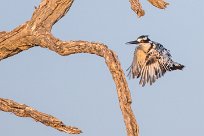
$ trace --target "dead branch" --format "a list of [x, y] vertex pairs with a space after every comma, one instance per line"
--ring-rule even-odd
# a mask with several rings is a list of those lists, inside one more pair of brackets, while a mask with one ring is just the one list
[[140, 4], [139, 0], [128, 0], [130, 1], [132, 10], [138, 15], [138, 17], [144, 16], [145, 12], [142, 8], [141, 4]]
[[[51, 29], [54, 24], [67, 13], [73, 2], [73, 0], [43, 0], [37, 9], [36, 8], [30, 21], [26, 22], [10, 32], [0, 33], [0, 60], [7, 59], [5, 58], [10, 57], [35, 46], [39, 46], [53, 51], [63, 56], [79, 53], [85, 53], [94, 54], [103, 57], [109, 69], [115, 83], [118, 95], [120, 106], [123, 116], [128, 136], [139, 136], [139, 128], [131, 108], [131, 98], [130, 93], [123, 70], [122, 69], [116, 54], [105, 45], [104, 44], [84, 41], [67, 41], [69, 42], [62, 41], [54, 37], [51, 33]], [[24, 108], [28, 106], [24, 106], [23, 110], [8, 110], [18, 116], [19, 114], [22, 117], [35, 117], [34, 119], [48, 126], [47, 121], [51, 127], [56, 128], [55, 125], [57, 124], [53, 124], [53, 117], [49, 115], [46, 115], [46, 121], [43, 121], [45, 114], [37, 114], [40, 116], [36, 116], [36, 110], [27, 110], [33, 108]], [[0, 105], [0, 110], [5, 111], [6, 107], [10, 107], [11, 102], [5, 102], [5, 99], [1, 99], [4, 103]], [[74, 129], [75, 133], [79, 132], [79, 130], [72, 127], [68, 127], [70, 131], [66, 131], [71, 133], [71, 128]], [[21, 104], [14, 103], [19, 108]], [[25, 112], [21, 115], [20, 112]]]
[[15, 114], [16, 116], [23, 117], [28, 117], [33, 118], [36, 122], [40, 122], [46, 125], [46, 126], [50, 126], [60, 131], [62, 131], [71, 134], [80, 134], [81, 132], [81, 130], [77, 129], [79, 128], [64, 125], [64, 123], [56, 118], [52, 116], [38, 111], [24, 104], [19, 104], [15, 102], [12, 100], [0, 98], [0, 109], [5, 112], [11, 112]]
[[[52, 26], [67, 13], [71, 6], [74, 0], [43, 0], [40, 4], [38, 8], [36, 8], [30, 20], [21, 25], [10, 32], [0, 32], [0, 61], [7, 58], [17, 54], [23, 51], [31, 48], [37, 46], [43, 47], [53, 51], [63, 56], [67, 56], [72, 54], [81, 53], [85, 53], [94, 54], [103, 57], [110, 72], [116, 85], [117, 92], [120, 106], [123, 116], [128, 136], [139, 136], [139, 128], [131, 108], [131, 98], [130, 93], [124, 73], [122, 69], [119, 61], [116, 54], [105, 45], [101, 43], [97, 43], [84, 41], [62, 41], [54, 37], [51, 33]], [[13, 112], [16, 116], [25, 117], [29, 117], [48, 126], [50, 126], [61, 131], [73, 134], [78, 134], [82, 131], [74, 127], [66, 126], [60, 121], [54, 117], [50, 115], [39, 112], [36, 110], [23, 104], [19, 104], [11, 100], [0, 98], [0, 110], [7, 112]], [[144, 15], [144, 11], [141, 6], [138, 0], [129, 0], [131, 4], [131, 8], [136, 12], [139, 17]], [[148, 1], [157, 7], [163, 9], [169, 4], [161, 0], [150, 0]]]
[[167, 6], [168, 5], [170, 4], [162, 0], [148, 0], [152, 5], [160, 9], [165, 9]]
[[[143, 10], [141, 5], [139, 1], [140, 0], [129, 0], [129, 1], [131, 5], [132, 10], [136, 13], [138, 17], [144, 16], [145, 15], [145, 11]], [[160, 9], [164, 9], [170, 4], [162, 0], [148, 0], [152, 5]]]

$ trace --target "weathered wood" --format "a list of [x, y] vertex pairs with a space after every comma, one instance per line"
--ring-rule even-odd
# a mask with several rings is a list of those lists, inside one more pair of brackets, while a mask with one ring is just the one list
[[136, 13], [138, 17], [144, 16], [145, 12], [142, 8], [141, 4], [140, 4], [139, 0], [129, 0], [131, 5], [131, 9]]
[[148, 0], [152, 5], [160, 9], [164, 9], [170, 4], [162, 0]]
[[[145, 15], [145, 12], [142, 8], [141, 4], [140, 4], [139, 0], [129, 0], [129, 1], [131, 5], [132, 10], [136, 13], [138, 17], [140, 17]], [[169, 3], [168, 3], [163, 0], [148, 0], [152, 5], [160, 9], [165, 9]]]
[[[63, 56], [67, 56], [73, 54], [81, 53], [85, 53], [94, 54], [98, 56], [103, 57], [115, 83], [117, 91], [120, 106], [123, 116], [128, 136], [139, 136], [139, 128], [134, 115], [131, 108], [131, 97], [127, 82], [124, 73], [122, 69], [118, 58], [116, 54], [105, 45], [101, 43], [97, 43], [85, 41], [62, 41], [54, 37], [51, 33], [52, 26], [67, 13], [71, 6], [74, 0], [43, 0], [40, 4], [35, 10], [33, 14], [31, 19], [13, 30], [9, 32], [0, 32], [0, 61], [7, 58], [17, 54], [21, 52], [36, 46], [39, 46], [43, 48], [47, 48]], [[7, 112], [13, 112], [16, 116], [25, 117], [29, 117], [48, 126], [50, 126], [61, 131], [66, 132], [72, 134], [78, 134], [82, 132], [78, 129], [70, 126], [66, 126], [60, 121], [54, 117], [50, 115], [42, 113], [26, 105], [15, 102], [11, 100], [0, 98], [0, 110]], [[138, 0], [129, 0], [131, 4], [131, 8], [136, 12], [139, 17], [144, 15], [144, 11], [141, 6]], [[165, 8], [167, 4], [161, 0], [149, 0], [153, 5], [159, 8]]]
[[[116, 54], [105, 45], [101, 43], [96, 43], [84, 41], [62, 41], [54, 37], [51, 33], [51, 29], [54, 24], [67, 13], [73, 2], [73, 0], [43, 0], [37, 9], [36, 8], [31, 19], [15, 29], [10, 32], [4, 32], [0, 33], [0, 60], [10, 57], [30, 48], [36, 46], [47, 48], [63, 56], [67, 56], [72, 54], [81, 53], [85, 53], [94, 54], [103, 57], [111, 73], [116, 85], [120, 105], [126, 126], [128, 136], [139, 136], [139, 129], [133, 113], [131, 107], [131, 98], [130, 93], [123, 70], [122, 69]], [[60, 130], [57, 126], [61, 126], [59, 125], [53, 124], [53, 117], [46, 114], [46, 123], [44, 120], [43, 114], [39, 114], [36, 117], [36, 110], [29, 110], [29, 115], [27, 109], [33, 109], [31, 108], [22, 108], [21, 110], [6, 110], [12, 112], [17, 116], [26, 117], [30, 117], [44, 124]], [[72, 127], [68, 127], [66, 132], [77, 134], [81, 131]], [[6, 111], [5, 107], [10, 107], [4, 102], [4, 104], [0, 106], [0, 110]], [[21, 105], [19, 104], [15, 103], [15, 105]], [[73, 129], [73, 133], [71, 130]], [[13, 107], [9, 108], [12, 109]], [[64, 126], [64, 124], [61, 125]]]
[[64, 123], [56, 118], [52, 116], [38, 111], [24, 104], [20, 104], [15, 102], [12, 100], [0, 98], [0, 109], [5, 112], [11, 112], [15, 114], [16, 116], [23, 117], [28, 117], [33, 118], [36, 122], [40, 122], [44, 124], [45, 125], [50, 126], [60, 131], [62, 131], [71, 134], [80, 134], [82, 131], [75, 127], [68, 126], [64, 125]]

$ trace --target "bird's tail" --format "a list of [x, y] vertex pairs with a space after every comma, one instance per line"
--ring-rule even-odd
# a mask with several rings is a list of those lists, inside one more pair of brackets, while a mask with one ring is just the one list
[[183, 69], [185, 66], [181, 64], [175, 62], [170, 69], [173, 70], [183, 70]]

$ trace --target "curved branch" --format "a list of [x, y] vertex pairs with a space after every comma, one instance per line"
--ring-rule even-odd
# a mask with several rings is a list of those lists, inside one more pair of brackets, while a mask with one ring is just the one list
[[[4, 33], [0, 33], [0, 61], [6, 58], [14, 55], [37, 45], [44, 48], [47, 48], [63, 56], [79, 53], [88, 53], [97, 55], [103, 57], [109, 69], [115, 83], [118, 95], [120, 106], [123, 116], [128, 136], [139, 136], [139, 128], [131, 108], [131, 98], [130, 93], [127, 82], [119, 61], [116, 54], [105, 45], [101, 43], [97, 43], [84, 41], [75, 41], [65, 42], [60, 40], [56, 38], [50, 33], [52, 27], [60, 18], [64, 16], [71, 6], [74, 0], [43, 0], [40, 5], [35, 11], [30, 21], [28, 21], [10, 32]], [[30, 116], [28, 116], [26, 108], [24, 110], [25, 114], [20, 114], [24, 117], [32, 117], [36, 114], [34, 112], [30, 112]], [[6, 111], [3, 107], [9, 107], [9, 103], [5, 102], [4, 104], [0, 106], [0, 110]], [[8, 110], [18, 116], [18, 114], [21, 110], [18, 111]], [[43, 118], [43, 114], [39, 116], [35, 116], [37, 121], [41, 120], [38, 118]], [[54, 117], [48, 115], [49, 119]], [[55, 126], [50, 125], [51, 127], [56, 128]]]
[[38, 111], [24, 104], [20, 104], [12, 100], [0, 98], [0, 109], [5, 112], [11, 112], [15, 114], [16, 116], [23, 117], [28, 117], [33, 118], [36, 122], [40, 122], [47, 126], [50, 126], [60, 131], [72, 134], [80, 134], [82, 131], [75, 127], [68, 126], [64, 125], [64, 123], [56, 118], [52, 116]]
[[116, 86], [119, 102], [120, 106], [126, 126], [126, 131], [127, 129], [128, 136], [138, 136], [139, 134], [139, 126], [138, 126], [134, 115], [131, 108], [131, 97], [127, 82], [119, 61], [117, 55], [105, 45], [101, 43], [97, 43], [84, 41], [76, 41], [64, 42], [60, 40], [55, 38], [51, 35], [46, 35], [39, 38], [43, 40], [38, 44], [45, 48], [48, 48], [53, 51], [63, 56], [65, 56], [78, 53], [85, 53], [94, 54], [103, 57], [111, 73]]

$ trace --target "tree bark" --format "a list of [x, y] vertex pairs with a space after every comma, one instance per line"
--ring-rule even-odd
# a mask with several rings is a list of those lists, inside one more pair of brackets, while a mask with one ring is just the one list
[[[145, 15], [145, 11], [143, 10], [141, 5], [139, 1], [140, 0], [129, 0], [129, 1], [131, 5], [132, 10], [136, 13], [138, 17], [141, 17]], [[152, 5], [160, 9], [165, 9], [169, 3], [168, 3], [163, 0], [148, 0]]]
[[162, 0], [148, 0], [152, 5], [160, 9], [165, 9], [167, 6], [168, 5], [170, 4]]
[[[62, 56], [67, 56], [72, 54], [81, 53], [85, 53], [94, 54], [98, 56], [103, 57], [115, 83], [117, 91], [120, 107], [122, 112], [128, 136], [139, 136], [139, 128], [134, 115], [131, 108], [131, 97], [127, 82], [119, 61], [117, 55], [105, 45], [101, 43], [92, 42], [84, 41], [62, 41], [54, 37], [51, 33], [52, 26], [67, 13], [71, 6], [74, 0], [43, 0], [40, 4], [35, 10], [30, 20], [19, 26], [10, 32], [0, 32], [0, 61], [7, 58], [17, 54], [23, 51], [31, 48], [37, 46], [48, 49], [57, 53]], [[67, 133], [74, 134], [78, 134], [82, 132], [79, 129], [74, 127], [66, 126], [60, 121], [54, 117], [50, 115], [40, 112], [26, 105], [15, 102], [11, 100], [0, 98], [0, 110], [7, 112], [13, 112], [16, 116], [25, 117], [29, 117], [46, 125]], [[131, 5], [132, 9], [136, 12], [138, 16], [142, 16], [144, 13], [138, 0], [130, 0]], [[153, 0], [156, 1], [163, 1], [161, 0]]]
[[82, 131], [75, 127], [68, 126], [64, 125], [64, 123], [56, 118], [52, 116], [38, 111], [24, 104], [20, 104], [15, 102], [12, 100], [0, 98], [0, 109], [5, 112], [11, 112], [15, 114], [16, 116], [23, 117], [28, 117], [33, 118], [36, 122], [40, 122], [47, 126], [50, 126], [60, 131], [61, 131], [72, 134], [80, 134]]

